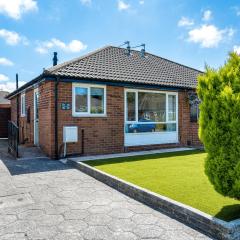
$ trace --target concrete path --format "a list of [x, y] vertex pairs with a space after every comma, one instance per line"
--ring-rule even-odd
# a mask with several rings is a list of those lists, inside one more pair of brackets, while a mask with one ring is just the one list
[[19, 148], [19, 159], [21, 160], [25, 160], [35, 158], [45, 158], [46, 156], [41, 150], [39, 147], [29, 147], [22, 145], [20, 145]]
[[154, 150], [142, 151], [131, 152], [112, 154], [100, 155], [88, 156], [80, 157], [76, 157], [68, 158], [69, 160], [77, 162], [82, 162], [91, 160], [108, 159], [123, 157], [127, 157], [136, 156], [153, 154], [162, 153], [167, 153], [183, 151], [189, 151], [196, 150], [196, 148], [184, 147], [177, 147], [175, 148], [170, 148]]
[[30, 240], [34, 239], [59, 240], [86, 240], [95, 239], [122, 240], [149, 239], [176, 240], [196, 240], [211, 239], [198, 232], [122, 194], [75, 169], [70, 168], [60, 162], [43, 159], [13, 161], [7, 156], [4, 147], [0, 148], [0, 240]]

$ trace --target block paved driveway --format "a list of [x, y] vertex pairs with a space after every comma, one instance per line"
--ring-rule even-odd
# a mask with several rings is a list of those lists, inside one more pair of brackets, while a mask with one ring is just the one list
[[5, 152], [6, 147], [0, 147], [0, 240], [6, 239], [27, 240], [33, 239], [70, 240], [106, 239], [113, 240], [155, 239], [172, 240], [197, 240], [210, 239], [202, 234], [122, 194], [87, 175], [75, 169], [73, 169], [57, 161], [53, 161], [44, 159], [16, 161], [9, 159]]

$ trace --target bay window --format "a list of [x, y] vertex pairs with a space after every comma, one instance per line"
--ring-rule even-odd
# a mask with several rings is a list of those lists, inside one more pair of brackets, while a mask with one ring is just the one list
[[76, 84], [75, 85], [74, 83], [72, 93], [73, 91], [73, 98], [72, 96], [73, 102], [72, 101], [73, 110], [73, 116], [105, 116], [106, 114], [106, 87], [101, 85]]
[[177, 132], [177, 93], [151, 91], [139, 90], [132, 90], [128, 89], [130, 90], [126, 90], [125, 105], [126, 110], [125, 119], [125, 134], [140, 133], [144, 133], [173, 132]]

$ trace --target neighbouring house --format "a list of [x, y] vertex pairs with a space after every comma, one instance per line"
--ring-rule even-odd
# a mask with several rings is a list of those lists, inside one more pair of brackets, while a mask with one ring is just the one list
[[5, 91], [0, 90], [0, 138], [7, 138], [8, 136], [8, 122], [11, 118], [11, 106], [10, 101], [5, 98], [9, 93]]
[[[197, 83], [197, 76], [203, 72], [143, 51], [139, 51], [110, 46], [106, 46], [79, 58], [57, 65], [57, 57], [56, 52], [53, 59], [54, 66], [44, 70], [42, 74], [8, 95], [12, 107], [11, 116], [13, 122], [19, 122], [19, 128], [20, 142], [27, 145], [38, 145], [50, 158], [58, 158], [64, 155], [82, 154], [87, 155], [118, 153], [122, 152], [182, 146], [196, 146], [201, 144], [198, 137], [198, 104], [192, 104], [196, 98], [195, 92]], [[19, 104], [19, 119], [17, 119], [17, 100]]]

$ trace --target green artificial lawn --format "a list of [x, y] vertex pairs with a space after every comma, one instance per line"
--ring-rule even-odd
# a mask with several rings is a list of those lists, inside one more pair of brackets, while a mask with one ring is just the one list
[[184, 151], [186, 152], [169, 153], [165, 153], [150, 155], [129, 157], [110, 159], [91, 161], [84, 162], [87, 164], [105, 172], [135, 184], [144, 188], [168, 197], [182, 203], [186, 204], [223, 220], [229, 221], [235, 219], [240, 218], [240, 201], [224, 197], [215, 191], [204, 172], [204, 160], [206, 156], [206, 153], [202, 151]]

